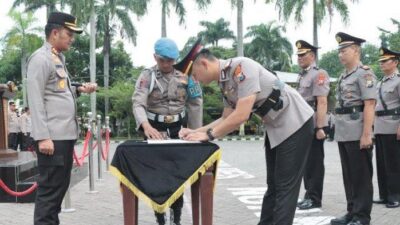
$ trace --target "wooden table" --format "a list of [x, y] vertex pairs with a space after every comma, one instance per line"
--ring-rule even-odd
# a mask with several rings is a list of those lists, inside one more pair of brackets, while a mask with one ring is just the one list
[[[199, 177], [199, 178], [191, 187], [192, 213], [193, 225], [200, 225], [199, 221], [200, 215], [200, 206], [201, 208], [201, 225], [212, 225], [213, 213], [213, 199], [214, 181], [215, 171], [216, 165], [213, 166], [207, 169], [206, 173]], [[138, 199], [132, 191], [122, 183], [121, 184], [123, 200], [124, 225], [138, 225]]]

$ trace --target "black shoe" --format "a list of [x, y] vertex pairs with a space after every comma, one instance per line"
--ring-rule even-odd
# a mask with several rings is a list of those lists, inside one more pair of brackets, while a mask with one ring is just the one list
[[387, 200], [381, 199], [380, 199], [373, 200], [373, 203], [376, 204], [386, 204], [387, 202]]
[[386, 207], [389, 208], [396, 208], [400, 206], [400, 202], [399, 201], [395, 201], [393, 202], [389, 201], [386, 203]]
[[298, 205], [299, 210], [306, 210], [314, 208], [319, 208], [321, 207], [321, 203], [317, 203], [310, 199], [305, 199], [307, 200], [304, 200], [302, 204]]
[[309, 200], [305, 198], [305, 199], [300, 200], [302, 201], [297, 202], [297, 207], [298, 207], [302, 204], [307, 200]]
[[350, 222], [346, 225], [369, 225], [369, 223], [363, 223], [359, 220], [354, 220]]
[[347, 214], [343, 216], [338, 218], [332, 219], [330, 223], [332, 225], [346, 225], [352, 220], [352, 216], [349, 214]]

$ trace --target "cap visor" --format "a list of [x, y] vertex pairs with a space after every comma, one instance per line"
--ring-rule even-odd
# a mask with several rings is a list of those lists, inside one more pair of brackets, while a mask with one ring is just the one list
[[67, 26], [65, 27], [76, 33], [81, 34], [83, 31], [83, 29], [78, 27]]
[[394, 59], [396, 57], [394, 56], [383, 56], [381, 57], [380, 57], [378, 61], [380, 62], [383, 61], [391, 59]]
[[297, 55], [305, 54], [306, 53], [312, 50], [309, 49], [301, 49], [297, 51]]

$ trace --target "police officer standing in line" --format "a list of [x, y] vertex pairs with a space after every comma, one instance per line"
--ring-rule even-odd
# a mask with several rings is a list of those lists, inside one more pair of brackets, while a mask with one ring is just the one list
[[306, 192], [303, 200], [298, 204], [299, 210], [304, 210], [321, 207], [325, 167], [324, 169], [324, 141], [326, 137], [326, 131], [328, 131], [327, 108], [327, 97], [329, 93], [329, 77], [326, 71], [318, 68], [316, 65], [316, 55], [318, 47], [313, 46], [305, 41], [300, 40], [296, 42], [298, 60], [298, 64], [302, 69], [299, 75], [298, 85], [297, 89], [300, 94], [305, 100], [315, 111], [314, 116], [315, 134], [304, 174], [304, 184]]
[[[145, 139], [163, 139], [167, 136], [174, 139], [178, 138], [178, 133], [181, 128], [187, 126], [194, 129], [202, 126], [202, 94], [188, 91], [189, 85], [194, 85], [193, 80], [173, 67], [176, 60], [179, 56], [179, 51], [176, 44], [173, 40], [166, 38], [161, 38], [154, 44], [154, 58], [157, 64], [149, 69], [145, 69], [140, 75], [136, 83], [135, 91], [132, 98], [133, 106], [133, 112], [139, 130], [143, 131]], [[173, 212], [173, 220], [175, 225], [180, 225], [181, 216], [183, 204], [183, 195], [174, 202], [171, 207]], [[165, 225], [165, 213], [159, 213], [155, 212], [158, 224]]]
[[347, 202], [347, 214], [342, 217], [331, 220], [331, 225], [339, 225], [343, 224], [354, 225], [369, 225], [371, 218], [372, 201], [373, 193], [372, 176], [373, 172], [372, 165], [372, 151], [373, 147], [372, 138], [372, 127], [374, 119], [374, 115], [376, 98], [376, 79], [371, 69], [360, 62], [361, 52], [361, 45], [365, 40], [340, 32], [336, 34], [336, 39], [339, 45], [339, 59], [345, 68], [339, 79], [337, 87], [337, 104], [335, 109], [336, 115], [335, 121], [336, 125], [335, 139], [338, 143], [341, 160], [343, 179]]
[[78, 136], [78, 125], [76, 120], [77, 112], [76, 98], [80, 92], [89, 93], [95, 91], [97, 85], [92, 83], [85, 83], [81, 86], [77, 88], [71, 86], [70, 76], [65, 65], [65, 58], [62, 52], [69, 49], [74, 39], [74, 33], [81, 33], [83, 30], [77, 27], [75, 16], [60, 12], [55, 12], [50, 14], [45, 29], [46, 40], [43, 46], [34, 52], [28, 61], [27, 76], [27, 90], [32, 119], [32, 136], [36, 142], [39, 176], [37, 180], [38, 184], [34, 214], [34, 225], [59, 225], [58, 213], [60, 212], [63, 198], [69, 186], [72, 166], [73, 162], [73, 153], [74, 145]]
[[380, 50], [380, 57], [379, 59], [380, 67], [384, 74], [383, 79], [377, 84], [377, 95], [376, 116], [374, 126], [374, 130], [376, 141], [377, 179], [378, 178], [379, 193], [382, 203], [386, 205], [387, 208], [395, 208], [400, 206], [400, 119], [400, 75], [398, 67], [400, 56], [400, 52], [396, 52], [383, 47]]
[[18, 134], [20, 130], [19, 125], [19, 119], [16, 111], [16, 107], [14, 102], [9, 102], [8, 121], [8, 146], [9, 148], [14, 150], [18, 150]]
[[202, 49], [194, 58], [192, 73], [195, 79], [206, 85], [214, 81], [219, 83], [224, 99], [224, 109], [221, 118], [196, 130], [182, 129], [180, 135], [183, 139], [192, 140], [211, 141], [216, 138], [221, 137], [231, 132], [248, 120], [252, 112], [258, 114], [263, 120], [266, 129], [265, 144], [267, 171], [267, 179], [268, 189], [264, 196], [259, 225], [277, 224], [282, 225], [291, 225], [293, 221], [302, 178], [308, 155], [310, 151], [312, 140], [314, 134], [313, 111], [296, 90], [282, 82], [272, 73], [264, 68], [258, 63], [249, 58], [239, 57], [226, 60], [218, 60], [208, 49]]
[[22, 145], [21, 150], [26, 151], [28, 147], [32, 142], [31, 137], [31, 132], [32, 128], [31, 121], [31, 117], [29, 107], [25, 107], [24, 109], [24, 113], [21, 115], [20, 120], [20, 124], [22, 135]]

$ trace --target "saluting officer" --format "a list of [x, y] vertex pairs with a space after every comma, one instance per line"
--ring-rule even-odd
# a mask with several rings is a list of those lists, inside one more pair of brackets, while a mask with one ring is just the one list
[[[135, 117], [138, 128], [143, 131], [146, 139], [164, 139], [165, 135], [171, 138], [178, 138], [178, 133], [181, 128], [187, 126], [194, 129], [202, 126], [202, 95], [199, 90], [190, 92], [188, 88], [195, 85], [189, 76], [181, 72], [173, 67], [176, 60], [179, 56], [179, 51], [174, 41], [168, 38], [161, 38], [154, 44], [154, 58], [157, 64], [150, 68], [143, 70], [136, 83], [135, 91], [132, 98], [133, 106], [133, 113]], [[181, 195], [171, 207], [173, 210], [173, 220], [175, 225], [180, 225], [182, 206], [183, 208], [183, 197]], [[155, 212], [158, 224], [165, 225], [165, 213], [162, 214]]]
[[384, 74], [383, 80], [378, 83], [377, 94], [378, 96], [376, 108], [376, 117], [374, 125], [374, 131], [376, 139], [376, 150], [377, 174], [379, 189], [379, 194], [383, 204], [386, 204], [386, 208], [394, 208], [399, 207], [400, 195], [400, 74], [398, 68], [400, 56], [400, 52], [393, 51], [383, 47], [380, 50], [380, 57], [379, 59], [380, 67]]
[[73, 153], [74, 145], [78, 136], [78, 127], [76, 117], [77, 113], [76, 98], [79, 92], [89, 93], [95, 91], [97, 84], [86, 83], [77, 88], [71, 86], [70, 76], [65, 65], [65, 58], [62, 52], [69, 49], [74, 39], [74, 33], [81, 33], [82, 29], [77, 26], [75, 17], [66, 13], [58, 12], [50, 13], [45, 30], [46, 40], [43, 46], [34, 52], [28, 61], [27, 76], [27, 90], [32, 122], [32, 136], [37, 143], [36, 147], [38, 163], [39, 176], [37, 180], [38, 184], [35, 206], [34, 217], [34, 225], [59, 225], [58, 213], [60, 212], [63, 198], [68, 188], [70, 182], [71, 170], [73, 162]]
[[314, 116], [315, 133], [307, 163], [304, 175], [304, 184], [306, 192], [303, 200], [298, 205], [299, 209], [302, 210], [321, 207], [324, 175], [325, 170], [324, 165], [324, 141], [326, 137], [326, 131], [328, 131], [327, 108], [327, 97], [329, 93], [329, 77], [326, 71], [317, 67], [316, 62], [316, 55], [319, 47], [314, 46], [303, 40], [298, 40], [296, 43], [298, 60], [298, 64], [302, 69], [299, 75], [297, 90], [306, 101], [315, 111]]
[[293, 221], [302, 178], [314, 134], [313, 115], [313, 110], [304, 100], [297, 91], [279, 80], [276, 75], [264, 68], [258, 63], [249, 58], [239, 57], [226, 60], [218, 60], [208, 49], [202, 49], [194, 58], [192, 73], [195, 79], [205, 84], [209, 84], [214, 81], [218, 83], [224, 98], [224, 109], [221, 118], [196, 130], [182, 129], [180, 133], [181, 137], [187, 140], [199, 140], [204, 141], [223, 136], [233, 131], [248, 119], [252, 111], [261, 117], [266, 129], [265, 144], [267, 171], [267, 179], [268, 189], [264, 196], [259, 225], [275, 224], [284, 225], [291, 225]]
[[337, 104], [335, 110], [336, 114], [335, 121], [335, 139], [338, 143], [339, 151], [341, 159], [343, 178], [347, 202], [347, 214], [342, 217], [331, 220], [331, 224], [336, 225], [346, 224], [351, 225], [370, 225], [371, 215], [373, 190], [372, 181], [372, 151], [373, 147], [372, 138], [372, 127], [374, 119], [374, 115], [376, 98], [376, 78], [372, 71], [369, 67], [362, 65], [360, 60], [361, 54], [361, 44], [366, 40], [340, 32], [336, 34], [336, 39], [339, 45], [339, 59], [345, 68], [339, 79], [337, 87]]

